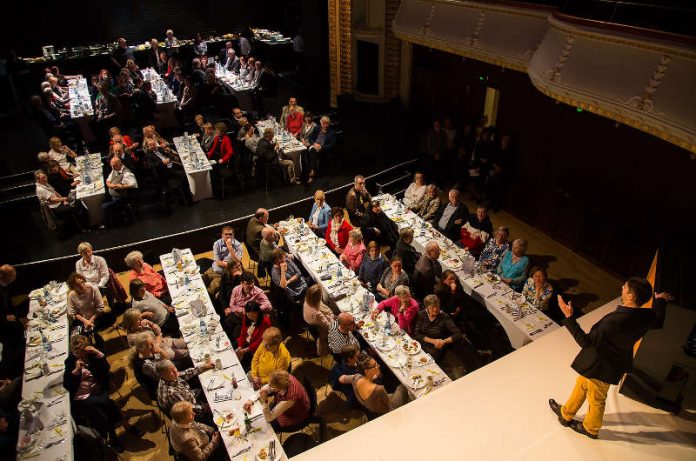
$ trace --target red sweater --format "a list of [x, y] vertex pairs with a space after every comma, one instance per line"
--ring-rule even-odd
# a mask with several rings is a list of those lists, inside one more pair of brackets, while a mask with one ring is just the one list
[[271, 326], [270, 316], [265, 315], [260, 324], [255, 327], [251, 337], [251, 341], [247, 344], [248, 327], [247, 325], [248, 319], [246, 315], [243, 316], [241, 331], [238, 340], [238, 347], [241, 348], [248, 347], [251, 354], [253, 355], [262, 341], [262, 336], [265, 330]]
[[[232, 143], [228, 135], [222, 135], [222, 142], [220, 151], [221, 153], [221, 157], [219, 161], [220, 164], [226, 163], [230, 160], [234, 153]], [[218, 147], [218, 142], [220, 142], [220, 135], [216, 135], [214, 138], [213, 143], [207, 155], [208, 159], [212, 159]]]
[[299, 112], [295, 112], [294, 117], [292, 114], [288, 114], [286, 121], [286, 130], [293, 135], [296, 135], [301, 132], [303, 124], [303, 115]]
[[[352, 229], [352, 227], [345, 219], [338, 230], [337, 237], [338, 243], [340, 248], [345, 248], [348, 243], [349, 239], [349, 233]], [[332, 227], [334, 223], [334, 219], [331, 219], [328, 224], [325, 236], [326, 244], [331, 250], [336, 251], [335, 246], [331, 239], [331, 235]]]

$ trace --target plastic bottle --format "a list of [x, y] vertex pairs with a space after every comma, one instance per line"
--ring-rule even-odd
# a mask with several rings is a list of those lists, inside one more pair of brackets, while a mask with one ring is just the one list
[[52, 351], [52, 345], [50, 341], [48, 341], [48, 339], [44, 334], [42, 330], [41, 332], [41, 336], [42, 346], [43, 350], [47, 353]]
[[200, 334], [203, 338], [204, 337], [208, 335], [208, 331], [207, 326], [204, 320], [202, 319], [201, 318], [199, 323], [200, 327]]

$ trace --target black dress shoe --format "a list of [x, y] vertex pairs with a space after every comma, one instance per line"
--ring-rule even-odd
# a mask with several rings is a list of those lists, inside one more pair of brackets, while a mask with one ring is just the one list
[[118, 453], [123, 453], [124, 449], [124, 447], [121, 441], [117, 438], [111, 438], [108, 445], [115, 451]]
[[570, 427], [575, 431], [592, 439], [597, 439], [599, 435], [592, 434], [587, 431], [584, 427], [583, 423], [579, 421], [575, 420], [574, 420], [569, 423]]
[[561, 411], [561, 405], [557, 403], [554, 399], [549, 399], [549, 405], [552, 410], [558, 417], [560, 424], [566, 427], [570, 426], [572, 421], [568, 421], [563, 418]]
[[137, 437], [141, 437], [145, 434], [142, 430], [135, 426], [131, 426], [128, 428], [128, 432], [133, 435]]

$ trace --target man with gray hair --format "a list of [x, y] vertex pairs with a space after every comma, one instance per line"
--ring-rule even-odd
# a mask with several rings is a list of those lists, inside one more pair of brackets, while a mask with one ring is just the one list
[[372, 198], [365, 186], [365, 178], [361, 174], [354, 177], [354, 185], [349, 191], [346, 198], [346, 206], [351, 224], [355, 227], [362, 227], [367, 225], [369, 211]]
[[461, 227], [469, 216], [469, 212], [466, 206], [459, 201], [460, 192], [456, 189], [450, 189], [448, 196], [448, 202], [446, 206], [441, 208], [435, 216], [434, 221], [436, 229], [442, 233], [448, 238], [453, 241], [459, 241], [460, 235]]
[[418, 298], [424, 298], [425, 296], [433, 293], [435, 284], [439, 281], [442, 274], [442, 268], [438, 260], [441, 250], [438, 243], [434, 241], [429, 241], [425, 247], [425, 252], [416, 264], [413, 276], [413, 288]]
[[393, 255], [398, 256], [402, 259], [403, 270], [408, 274], [409, 278], [413, 278], [415, 267], [421, 257], [421, 253], [417, 251], [412, 244], [414, 237], [414, 233], [413, 229], [409, 227], [405, 227], [399, 231], [399, 238], [394, 248]]
[[197, 406], [197, 399], [200, 394], [200, 390], [191, 388], [187, 381], [203, 372], [214, 368], [214, 362], [202, 364], [197, 367], [189, 369], [179, 372], [172, 361], [166, 359], [158, 361], [156, 365], [156, 370], [159, 381], [157, 391], [157, 399], [160, 407], [165, 413], [169, 414], [172, 405], [179, 401], [188, 401]]
[[276, 168], [280, 167], [285, 183], [301, 184], [296, 175], [293, 161], [284, 158], [279, 146], [274, 140], [275, 132], [273, 128], [266, 128], [261, 139], [257, 143], [256, 155], [263, 161], [265, 168]]
[[324, 157], [335, 147], [336, 141], [335, 133], [330, 127], [331, 122], [329, 116], [321, 116], [319, 129], [313, 130], [307, 140], [309, 145], [307, 152], [309, 171], [309, 176], [308, 183], [312, 183], [317, 171], [318, 161], [318, 155], [321, 153]]

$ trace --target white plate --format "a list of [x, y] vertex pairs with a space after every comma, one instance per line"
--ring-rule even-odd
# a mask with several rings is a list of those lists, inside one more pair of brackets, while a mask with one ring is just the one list
[[407, 356], [400, 353], [396, 350], [394, 350], [386, 354], [385, 358], [385, 362], [389, 367], [394, 368], [400, 368], [406, 365], [407, 361]]
[[392, 338], [387, 338], [384, 340], [379, 340], [375, 343], [375, 347], [381, 351], [385, 352], [388, 351], [393, 350], [396, 345], [396, 341]]
[[224, 411], [220, 412], [223, 415], [218, 415], [217, 412], [214, 421], [215, 423], [220, 429], [225, 430], [230, 429], [238, 425], [236, 416], [233, 411]]
[[425, 373], [420, 371], [416, 371], [411, 373], [408, 379], [408, 384], [413, 390], [417, 390], [423, 388], [427, 383], [427, 378]]
[[401, 350], [405, 353], [412, 355], [418, 354], [421, 350], [421, 344], [417, 341], [410, 339], [401, 344]]
[[231, 345], [229, 340], [225, 339], [221, 339], [220, 344], [219, 342], [219, 347], [217, 347], [216, 341], [211, 341], [211, 345], [213, 350], [220, 352], [228, 349]]
[[456, 259], [449, 259], [451, 260], [447, 260], [446, 262], [449, 267], [454, 270], [461, 268], [462, 264], [461, 261], [460, 261]]

